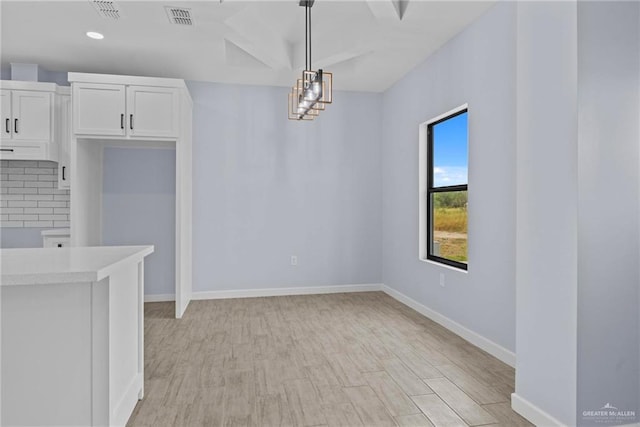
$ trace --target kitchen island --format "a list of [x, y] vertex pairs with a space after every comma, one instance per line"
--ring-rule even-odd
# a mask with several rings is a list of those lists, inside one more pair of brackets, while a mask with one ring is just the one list
[[0, 425], [15, 425], [125, 425], [138, 400], [143, 398], [143, 338], [144, 258], [154, 251], [153, 246], [117, 246], [111, 247], [91, 247], [12, 249], [0, 250], [1, 271], [0, 292], [1, 364]]

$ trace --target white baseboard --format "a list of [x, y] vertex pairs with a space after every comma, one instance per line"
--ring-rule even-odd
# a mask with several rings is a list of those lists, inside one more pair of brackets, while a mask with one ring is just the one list
[[417, 301], [386, 285], [382, 285], [382, 290], [390, 296], [446, 328], [510, 366], [515, 367], [516, 359], [516, 355], [509, 350], [475, 332], [422, 304]]
[[293, 287], [277, 288], [259, 289], [237, 290], [207, 291], [193, 292], [192, 296], [192, 300], [220, 299], [239, 298], [265, 297], [276, 296], [306, 295], [319, 294], [344, 293], [375, 291], [381, 291], [383, 284], [352, 284], [350, 285], [316, 286], [312, 287]]
[[[352, 284], [350, 285], [339, 285], [304, 287], [290, 287], [278, 288], [256, 289], [209, 291], [192, 292], [192, 300], [223, 299], [280, 296], [344, 293], [378, 291], [382, 290], [382, 284]], [[145, 296], [145, 302], [160, 302], [175, 301], [175, 294], [150, 294]]]
[[144, 296], [144, 302], [164, 302], [175, 301], [175, 294], [150, 294]]
[[125, 425], [131, 416], [138, 401], [140, 392], [143, 388], [143, 373], [138, 373], [132, 379], [125, 392], [120, 396], [120, 400], [116, 404], [110, 415], [111, 421], [110, 425], [119, 425], [117, 426]]
[[[395, 299], [408, 306], [467, 340], [510, 366], [515, 367], [515, 361], [516, 357], [514, 353], [420, 303], [405, 295], [383, 284], [376, 283], [372, 284], [360, 284], [302, 287], [293, 287], [258, 289], [207, 291], [193, 292], [192, 300], [243, 298], [279, 296], [360, 292], [375, 291], [383, 291]], [[145, 302], [175, 301], [175, 294], [154, 294], [145, 296]]]
[[515, 393], [512, 393], [511, 398], [511, 406], [513, 410], [534, 424], [539, 427], [565, 427], [565, 425], [530, 402], [524, 399]]

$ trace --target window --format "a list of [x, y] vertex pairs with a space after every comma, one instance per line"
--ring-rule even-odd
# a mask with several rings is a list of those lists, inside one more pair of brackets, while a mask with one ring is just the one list
[[421, 176], [426, 182], [421, 183], [423, 198], [421, 216], [426, 214], [426, 218], [421, 219], [421, 239], [425, 240], [421, 247], [421, 258], [430, 260], [466, 270], [468, 261], [467, 253], [468, 161], [468, 115], [466, 105], [430, 122], [423, 124], [421, 130], [421, 155], [426, 158], [421, 160]]

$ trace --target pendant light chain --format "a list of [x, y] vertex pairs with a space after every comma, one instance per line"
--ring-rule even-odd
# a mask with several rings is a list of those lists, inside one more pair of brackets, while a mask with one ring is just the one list
[[307, 4], [305, 4], [305, 70], [309, 70], [309, 63], [308, 48], [309, 44], [308, 37], [309, 32], [308, 31], [308, 11], [309, 9]]
[[312, 70], [312, 53], [311, 32], [311, 8], [307, 6], [308, 14], [308, 18], [309, 22], [308, 26], [309, 40], [309, 66], [308, 70]]

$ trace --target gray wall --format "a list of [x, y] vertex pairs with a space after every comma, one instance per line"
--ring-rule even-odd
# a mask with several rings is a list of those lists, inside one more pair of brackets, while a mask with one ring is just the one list
[[[637, 422], [640, 330], [638, 320], [640, 186], [639, 182], [640, 48], [639, 32], [640, 6], [634, 2], [523, 2], [518, 4], [518, 103], [517, 314], [517, 343], [516, 394], [567, 425], [622, 425]], [[623, 411], [635, 411], [636, 417], [618, 418], [614, 416], [594, 417], [584, 411], [599, 411], [607, 403]]]
[[137, 245], [150, 244], [155, 245], [155, 252], [145, 259], [145, 294], [175, 294], [175, 149], [149, 149], [105, 147], [103, 167], [102, 233], [103, 245]]
[[14, 228], [2, 227], [0, 230], [0, 248], [35, 248], [43, 246], [43, 240], [41, 234], [43, 230], [51, 229], [53, 227], [37, 228]]
[[517, 59], [517, 253], [516, 394], [568, 426], [575, 425], [576, 391], [577, 303], [577, 196], [578, 185], [577, 162], [577, 23], [575, 2], [518, 2]]
[[[39, 81], [44, 82], [48, 82], [55, 83], [62, 86], [69, 86], [69, 83], [67, 79], [67, 72], [50, 71], [40, 67]], [[5, 67], [0, 69], [0, 80], [12, 80], [12, 76], [11, 67]]]
[[[380, 147], [381, 95], [351, 92], [334, 92], [334, 103], [314, 122], [288, 121], [286, 114], [287, 88], [187, 82], [194, 102], [194, 225], [194, 292], [201, 291], [373, 283], [381, 281], [381, 216]], [[298, 266], [290, 266], [291, 255], [298, 256]]]
[[[510, 350], [515, 351], [515, 56], [515, 4], [505, 2], [496, 6], [384, 93], [383, 112], [383, 178], [383, 282], [389, 286]], [[418, 260], [418, 125], [464, 103], [469, 104], [469, 213], [468, 274]], [[439, 273], [445, 273], [446, 287], [439, 287]]]
[[[640, 417], [638, 381], [640, 375], [638, 351], [640, 331], [638, 326], [639, 242], [639, 137], [638, 119], [640, 115], [639, 80], [640, 35], [638, 28], [640, 5], [636, 2], [579, 2], [578, 7], [579, 155], [578, 333], [578, 424], [583, 425], [603, 425], [596, 420], [582, 417], [582, 411], [597, 410], [607, 402], [622, 410], [635, 410]], [[630, 424], [633, 419], [619, 421], [609, 420], [608, 424]]]
[[61, 86], [71, 86], [67, 79], [68, 73], [66, 72], [62, 72], [50, 71], [41, 68], [42, 75], [40, 81], [55, 83]]

